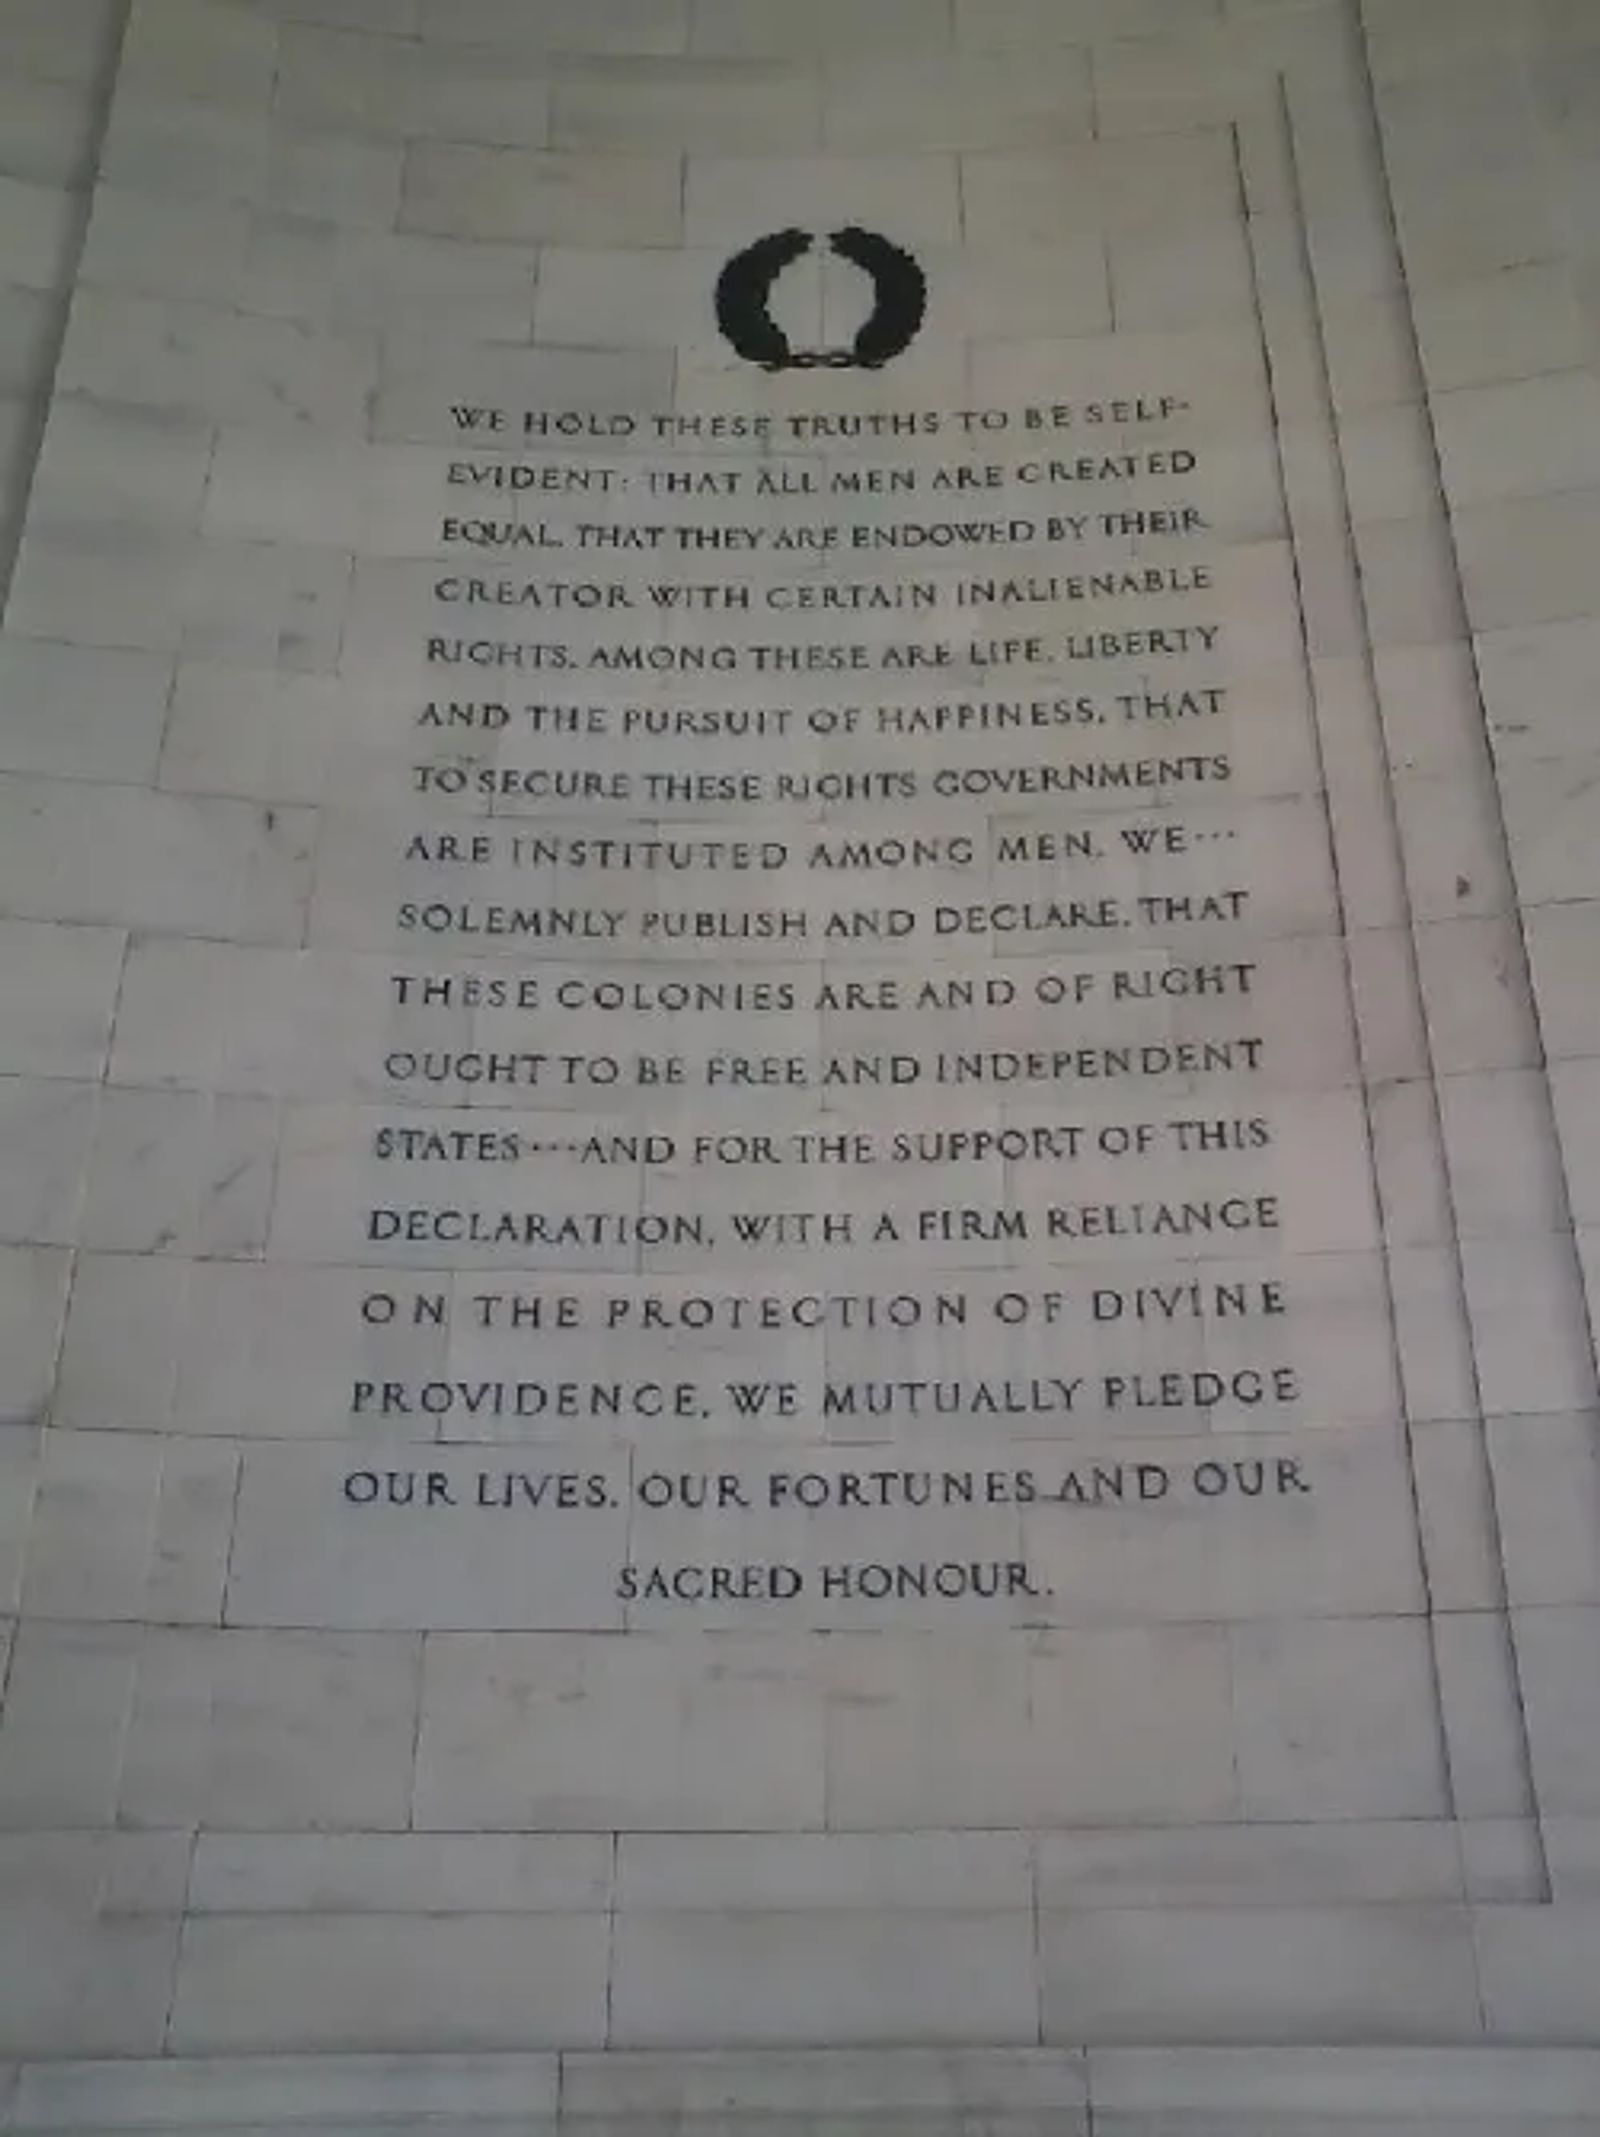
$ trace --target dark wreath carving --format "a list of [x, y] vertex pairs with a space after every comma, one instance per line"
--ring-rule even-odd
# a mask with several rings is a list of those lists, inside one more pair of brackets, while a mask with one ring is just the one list
[[921, 328], [926, 311], [926, 280], [913, 256], [877, 233], [852, 225], [831, 234], [827, 243], [834, 254], [860, 268], [871, 278], [875, 293], [874, 309], [847, 350], [794, 351], [769, 312], [770, 293], [778, 275], [812, 249], [812, 236], [794, 227], [763, 237], [731, 258], [718, 278], [714, 306], [720, 330], [740, 357], [769, 370], [824, 367], [877, 369], [903, 353]]

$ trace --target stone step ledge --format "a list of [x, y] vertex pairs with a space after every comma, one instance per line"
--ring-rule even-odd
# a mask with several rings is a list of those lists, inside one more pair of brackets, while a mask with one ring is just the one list
[[279, 2131], [362, 2137], [449, 2130], [480, 2137], [817, 2137], [1338, 2137], [1446, 2137], [1600, 2137], [1600, 2050], [1555, 2047], [1041, 2049], [303, 2056], [13, 2064], [0, 2087], [0, 2131], [11, 2137], [111, 2137], [111, 2133], [161, 2132], [183, 2137], [245, 2137]]

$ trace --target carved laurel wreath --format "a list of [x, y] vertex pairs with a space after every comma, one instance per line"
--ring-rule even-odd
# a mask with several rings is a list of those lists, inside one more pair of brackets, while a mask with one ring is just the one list
[[779, 273], [811, 250], [814, 239], [805, 231], [791, 227], [762, 238], [732, 257], [719, 275], [715, 296], [716, 318], [722, 333], [741, 357], [768, 370], [823, 367], [880, 368], [905, 351], [921, 327], [926, 311], [926, 280], [914, 257], [877, 233], [852, 225], [832, 233], [827, 241], [832, 252], [870, 275], [875, 289], [875, 307], [848, 350], [794, 351], [767, 309], [771, 291]]

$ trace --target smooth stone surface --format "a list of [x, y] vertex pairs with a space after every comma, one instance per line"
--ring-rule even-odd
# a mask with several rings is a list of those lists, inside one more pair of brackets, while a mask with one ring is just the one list
[[0, 0], [0, 905], [0, 2129], [583, 2129], [591, 2137], [1079, 2137], [1327, 2137], [1594, 2128], [1600, 1801], [1596, 741], [1595, 21], [1579, 0], [796, 0]]

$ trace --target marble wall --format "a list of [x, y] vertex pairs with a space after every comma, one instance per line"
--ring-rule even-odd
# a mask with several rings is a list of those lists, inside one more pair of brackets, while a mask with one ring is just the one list
[[[1600, 2042], [1600, 1529], [1593, 1316], [1600, 1282], [1600, 918], [1590, 708], [1600, 658], [1595, 9], [1550, 0], [188, 0], [0, 5], [0, 244], [15, 562], [0, 660], [0, 1608], [0, 2052], [18, 2059], [17, 2129], [393, 2116], [380, 2065], [282, 2063], [269, 2114], [249, 2058], [422, 2055], [451, 2115], [748, 2111], [766, 2080], [730, 2063], [698, 2093], [669, 2050], [1034, 2049], [1037, 2097], [983, 2061], [813, 2064], [765, 2112], [1095, 2116], [1095, 2131], [1484, 2127], [1589, 2128], [1592, 2063], [1531, 2048]], [[728, 258], [771, 231], [865, 225], [915, 258], [927, 317], [887, 365], [757, 369], [719, 331], [712, 295]], [[862, 323], [860, 275], [814, 245], [769, 298], [792, 349], [841, 349]], [[886, 537], [961, 523], [954, 547], [908, 561]], [[873, 1061], [888, 1084], [827, 1085], [829, 1063]], [[972, 705], [1047, 706], [1004, 728]]]

